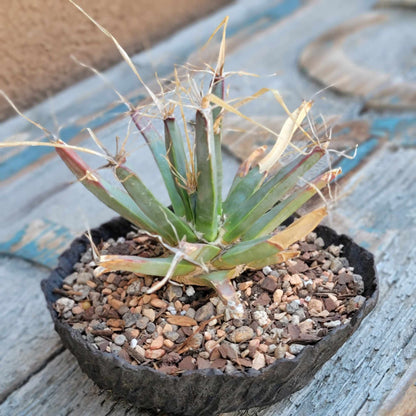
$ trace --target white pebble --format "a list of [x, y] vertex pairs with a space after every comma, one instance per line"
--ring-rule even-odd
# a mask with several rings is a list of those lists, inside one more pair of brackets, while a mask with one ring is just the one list
[[269, 275], [272, 271], [271, 267], [267, 266], [265, 266], [262, 270], [265, 275]]
[[325, 322], [324, 325], [325, 327], [329, 328], [333, 328], [341, 325], [341, 321], [339, 320], [334, 320], [336, 321]]
[[292, 315], [291, 322], [290, 320], [291, 324], [295, 325], [299, 325], [300, 321], [300, 320], [299, 316], [296, 315]]
[[63, 297], [59, 299], [56, 302], [57, 307], [59, 308], [61, 312], [65, 313], [69, 311], [73, 308], [75, 304], [74, 300], [67, 298]]
[[137, 338], [136, 340], [135, 338], [131, 340], [130, 345], [131, 348], [135, 348], [136, 347], [138, 343]]
[[190, 297], [192, 297], [195, 293], [195, 288], [194, 290], [193, 286], [188, 286], [186, 289], [186, 295]]
[[169, 306], [167, 309], [167, 311], [171, 313], [172, 315], [176, 315], [177, 313], [177, 312], [174, 306]]
[[268, 324], [269, 323], [269, 319], [266, 311], [255, 311], [253, 314], [253, 318], [258, 322], [260, 326], [264, 326]]
[[300, 353], [305, 347], [304, 345], [298, 344], [292, 344], [289, 348], [290, 353], [294, 355], [296, 355]]

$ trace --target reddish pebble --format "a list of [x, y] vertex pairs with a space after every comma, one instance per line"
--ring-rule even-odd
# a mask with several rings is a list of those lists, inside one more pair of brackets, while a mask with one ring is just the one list
[[268, 346], [265, 344], [261, 344], [258, 346], [258, 350], [264, 353], [266, 353], [268, 350]]
[[178, 366], [180, 370], [193, 370], [195, 367], [195, 360], [193, 357], [189, 356], [187, 356], [180, 362]]
[[156, 350], [160, 349], [163, 345], [164, 343], [164, 339], [162, 335], [160, 335], [152, 341], [150, 345], [150, 347], [152, 350]]
[[119, 300], [115, 299], [111, 299], [109, 302], [109, 303], [113, 308], [117, 310], [125, 304]]
[[161, 309], [161, 308], [165, 308], [169, 305], [166, 302], [158, 298], [155, 298], [150, 301], [151, 306]]
[[124, 321], [120, 319], [108, 319], [107, 321], [107, 325], [111, 327], [119, 328], [123, 328], [124, 326]]
[[165, 354], [166, 353], [165, 350], [161, 349], [155, 349], [157, 350], [148, 349], [150, 350], [146, 350], [145, 355], [146, 358], [151, 359], [158, 359], [162, 358]]
[[72, 313], [75, 315], [81, 314], [83, 312], [83, 308], [79, 306], [76, 306], [72, 308]]
[[253, 281], [247, 281], [245, 282], [239, 283], [238, 286], [239, 290], [245, 291], [243, 290], [245, 290], [253, 285]]
[[174, 342], [168, 339], [165, 339], [163, 342], [164, 346], [168, 348], [169, 349], [173, 348], [175, 344], [174, 343]]

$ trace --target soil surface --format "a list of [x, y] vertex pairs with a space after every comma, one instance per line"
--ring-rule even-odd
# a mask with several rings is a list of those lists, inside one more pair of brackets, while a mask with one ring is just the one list
[[[169, 283], [157, 292], [149, 295], [147, 291], [158, 278], [123, 272], [98, 275], [90, 248], [75, 266], [75, 271], [64, 279], [63, 288], [56, 291], [63, 295], [54, 305], [61, 319], [82, 332], [82, 336], [102, 351], [116, 354], [133, 365], [147, 365], [169, 374], [178, 375], [186, 370], [216, 368], [228, 373], [261, 369], [281, 358], [292, 359], [308, 344], [316, 343], [332, 329], [347, 323], [352, 315], [366, 301], [363, 295], [364, 285], [362, 277], [356, 274], [342, 255], [342, 246], [331, 246], [324, 248], [325, 242], [313, 232], [308, 237], [290, 248], [301, 251], [300, 257], [257, 271], [247, 271], [233, 281], [247, 312], [243, 319], [233, 319], [226, 307], [211, 289], [197, 286], [181, 286]], [[99, 247], [101, 254], [117, 254], [153, 257], [165, 254], [165, 249], [153, 238], [131, 232], [124, 238], [103, 242]]]
[[[70, 57], [71, 55], [102, 70], [121, 60], [114, 44], [66, 0], [2, 0], [0, 11], [0, 55], [2, 59], [0, 70], [0, 86], [15, 102], [19, 107], [27, 108], [85, 77], [90, 76], [91, 72], [76, 64]], [[137, 53], [176, 31], [227, 4], [231, 0], [212, 0], [208, 2], [202, 2], [195, 0], [160, 0], [156, 1], [144, 0], [97, 0], [93, 1], [77, 0], [78, 4], [82, 7], [94, 18], [113, 33], [129, 54]], [[0, 100], [0, 120], [15, 113], [7, 102]]]

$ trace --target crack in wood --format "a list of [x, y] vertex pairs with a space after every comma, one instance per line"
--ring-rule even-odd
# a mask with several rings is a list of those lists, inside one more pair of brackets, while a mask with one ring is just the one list
[[55, 351], [50, 355], [36, 368], [32, 372], [27, 375], [27, 377], [21, 380], [17, 383], [13, 385], [9, 388], [2, 392], [0, 396], [0, 406], [6, 401], [8, 397], [27, 383], [29, 382], [32, 377], [39, 373], [53, 360], [65, 351], [65, 347], [61, 346], [60, 348]]

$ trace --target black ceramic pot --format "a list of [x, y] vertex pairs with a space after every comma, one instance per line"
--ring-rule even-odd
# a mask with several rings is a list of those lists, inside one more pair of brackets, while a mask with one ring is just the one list
[[[214, 369], [188, 371], [179, 376], [169, 376], [147, 367], [133, 366], [112, 354], [99, 351], [84, 340], [79, 332], [74, 330], [67, 324], [61, 322], [52, 306], [59, 296], [53, 293], [53, 289], [61, 287], [63, 279], [73, 272], [73, 267], [88, 246], [88, 241], [84, 238], [77, 238], [59, 259], [59, 265], [46, 280], [42, 281], [42, 288], [56, 329], [64, 344], [76, 357], [82, 370], [101, 388], [111, 390], [116, 398], [124, 398], [139, 408], [159, 410], [169, 414], [209, 416], [224, 412], [259, 406], [271, 405], [305, 386], [312, 378], [319, 368], [334, 354], [358, 327], [364, 318], [375, 306], [378, 295], [378, 284], [373, 255], [353, 242], [349, 237], [337, 234], [328, 227], [319, 226], [317, 232], [327, 244], [343, 244], [345, 256], [358, 274], [362, 275], [365, 285], [364, 295], [367, 299], [360, 310], [356, 312], [349, 323], [336, 328], [316, 344], [306, 346], [298, 356], [292, 360], [280, 359], [261, 371], [251, 369], [249, 373], [228, 375]], [[92, 231], [93, 238], [96, 242], [125, 235], [131, 228], [127, 221], [117, 218]]]

